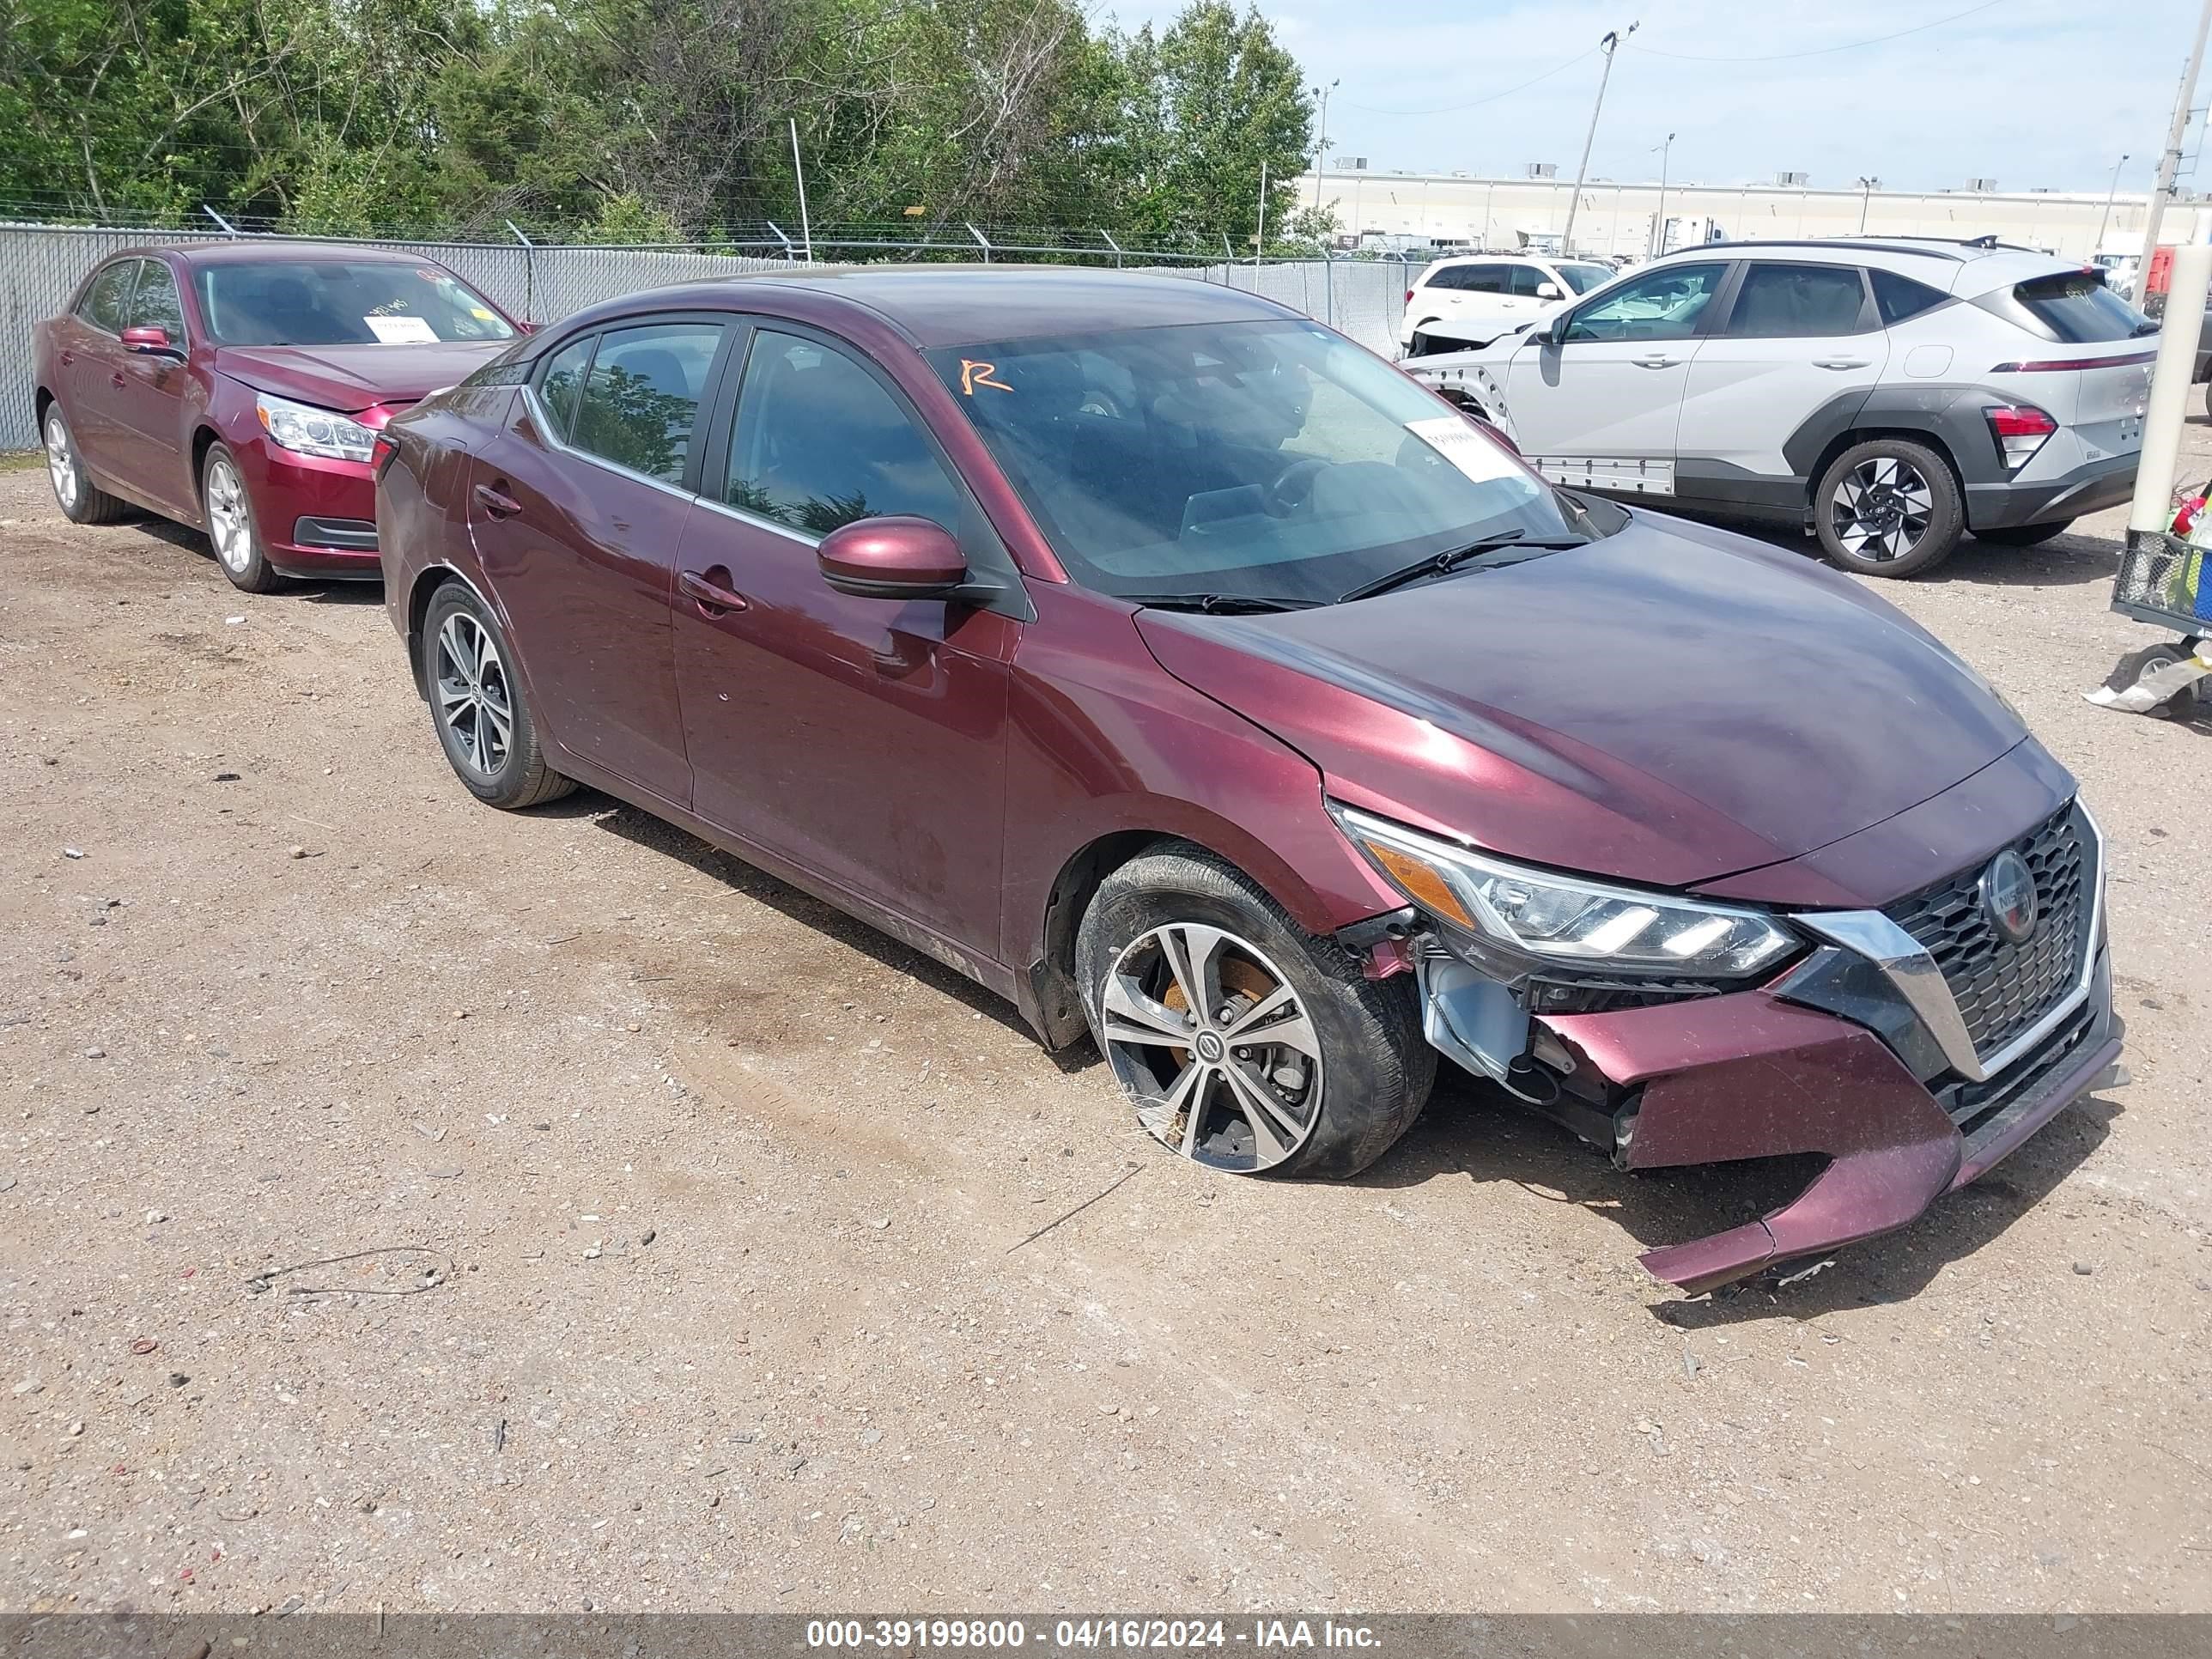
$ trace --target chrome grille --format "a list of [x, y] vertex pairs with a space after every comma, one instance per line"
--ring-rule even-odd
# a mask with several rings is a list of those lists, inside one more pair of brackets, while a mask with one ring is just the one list
[[2036, 880], [2039, 920], [2035, 933], [2022, 945], [2009, 945], [1997, 933], [1982, 904], [1978, 887], [1987, 858], [1948, 880], [1889, 907], [1886, 913], [1929, 953], [1941, 971], [1979, 1056], [1989, 1057], [2018, 1037], [2062, 1000], [2080, 978], [2096, 875], [2094, 839], [2076, 806], [2070, 805], [2010, 846], [2026, 860]]

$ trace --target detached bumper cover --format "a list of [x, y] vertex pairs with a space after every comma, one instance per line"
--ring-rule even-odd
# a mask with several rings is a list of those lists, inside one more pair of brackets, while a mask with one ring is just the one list
[[1760, 1219], [1709, 1237], [1650, 1251], [1640, 1259], [1650, 1272], [1692, 1294], [1714, 1289], [1775, 1264], [1864, 1240], [1909, 1224], [1938, 1197], [1984, 1173], [2097, 1083], [2119, 1059], [2122, 1042], [2112, 1009], [2108, 957], [2101, 950], [2081, 1012], [2002, 1076], [1975, 1089], [1931, 1093], [1872, 1030], [1827, 1013], [1785, 1002], [1763, 989], [1611, 1014], [1550, 1017], [1544, 1021], [1583, 1060], [1617, 1084], [1642, 1089], [1618, 1156], [1632, 1170], [1812, 1153], [1829, 1156], [1830, 1164], [1797, 1199]]

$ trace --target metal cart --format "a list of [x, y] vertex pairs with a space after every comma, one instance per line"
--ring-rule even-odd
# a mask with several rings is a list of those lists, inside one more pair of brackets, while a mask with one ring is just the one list
[[2199, 668], [2188, 673], [2212, 639], [2212, 571], [2207, 571], [2207, 551], [2169, 532], [2159, 537], [2131, 534], [2116, 578], [2112, 609], [2133, 620], [2180, 634], [2181, 641], [2147, 646], [2124, 657], [2106, 684], [2130, 708], [2144, 703], [2137, 711], [2166, 718], [2185, 718], [2212, 710], [2212, 677]]

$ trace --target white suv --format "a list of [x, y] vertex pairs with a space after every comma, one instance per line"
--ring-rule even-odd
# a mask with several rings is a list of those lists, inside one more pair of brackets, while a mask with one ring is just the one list
[[1984, 540], [2027, 546], [2060, 533], [2075, 517], [2126, 501], [2132, 490], [2158, 326], [2106, 289], [2102, 270], [1986, 241], [1849, 240], [1714, 245], [1668, 255], [1595, 289], [1547, 319], [1479, 349], [1409, 361], [1409, 372], [1503, 430], [1545, 476], [1561, 484], [1650, 499], [1674, 510], [1750, 517], [1802, 527], [1839, 567], [1872, 575], [1907, 576], [1934, 568], [1968, 532]]
[[1614, 270], [1603, 264], [1516, 255], [1478, 255], [1442, 258], [1425, 268], [1407, 291], [1399, 342], [1408, 357], [1486, 344], [1500, 336], [1552, 313], [1565, 301], [1611, 279]]

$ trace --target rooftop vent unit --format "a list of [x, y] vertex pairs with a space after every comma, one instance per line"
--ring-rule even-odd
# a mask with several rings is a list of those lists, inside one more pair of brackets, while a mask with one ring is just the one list
[[1971, 178], [1966, 182], [1965, 188], [1969, 193], [1995, 193], [1997, 190], [1997, 181], [1992, 178]]
[[1558, 169], [1557, 163], [1531, 162], [1526, 165], [1526, 177], [1534, 179], [1549, 179], [1557, 178]]
[[1776, 182], [1779, 188], [1802, 188], [1809, 183], [1809, 173], [1800, 171], [1784, 171], [1778, 173]]
[[1334, 166], [1340, 170], [1364, 171], [1368, 169], [1369, 161], [1368, 157], [1340, 155], [1334, 158]]

